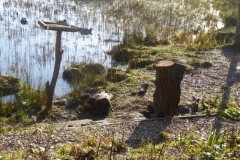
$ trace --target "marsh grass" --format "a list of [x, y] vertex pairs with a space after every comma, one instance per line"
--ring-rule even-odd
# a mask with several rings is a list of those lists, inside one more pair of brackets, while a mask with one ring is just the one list
[[21, 82], [20, 79], [17, 78], [12, 76], [6, 76], [0, 75], [0, 96], [4, 96], [8, 95], [15, 94], [18, 92], [19, 92], [21, 86]]
[[40, 89], [33, 89], [30, 85], [26, 83], [22, 83], [22, 85], [20, 88], [20, 92], [18, 92], [15, 96], [15, 100], [8, 102], [4, 102], [0, 101], [0, 112], [1, 120], [6, 121], [10, 123], [26, 123], [31, 121], [31, 118], [28, 117], [32, 114], [36, 114], [41, 110], [44, 105], [45, 101], [45, 92]]
[[220, 9], [220, 15], [223, 20], [224, 23], [226, 28], [233, 26], [236, 26], [237, 9], [237, 7], [236, 7], [238, 3], [238, 1], [236, 0], [231, 0], [227, 1], [221, 0], [214, 0], [213, 3], [214, 7], [218, 9], [219, 11]]
[[64, 74], [67, 80], [71, 83], [72, 87], [72, 89], [71, 96], [74, 98], [78, 98], [80, 97], [82, 93], [89, 91], [95, 91], [106, 87], [107, 83], [105, 76], [106, 76], [106, 71], [103, 65], [98, 63], [89, 63], [84, 62], [77, 64], [73, 64], [68, 68], [66, 69]]
[[[115, 0], [92, 1], [80, 0], [76, 0], [76, 3], [69, 2], [58, 0], [52, 1], [55, 3], [45, 3], [29, 1], [18, 2], [5, 0], [3, 7], [6, 11], [6, 17], [11, 17], [8, 21], [4, 19], [6, 27], [1, 30], [6, 30], [7, 33], [5, 37], [13, 41], [10, 45], [16, 55], [8, 56], [8, 64], [11, 64], [12, 72], [20, 74], [17, 70], [23, 65], [25, 68], [25, 62], [31, 62], [26, 69], [30, 68], [33, 74], [38, 73], [38, 67], [36, 70], [34, 63], [38, 63], [42, 67], [40, 70], [44, 80], [54, 59], [54, 49], [54, 45], [50, 40], [54, 39], [54, 34], [39, 31], [37, 24], [32, 24], [36, 16], [39, 18], [48, 18], [54, 21], [64, 17], [71, 23], [77, 24], [83, 27], [93, 27], [93, 35], [91, 36], [95, 41], [97, 38], [100, 43], [96, 44], [90, 44], [83, 47], [79, 45], [78, 41], [91, 40], [89, 37], [74, 35], [64, 36], [63, 40], [70, 42], [74, 41], [74, 45], [69, 46], [67, 45], [63, 46], [67, 56], [64, 53], [63, 63], [66, 67], [72, 60], [85, 61], [85, 59], [79, 57], [86, 57], [86, 60], [93, 60], [100, 61], [105, 58], [101, 58], [102, 48], [106, 49], [111, 49], [115, 44], [114, 42], [103, 47], [103, 41], [109, 39], [123, 41], [124, 45], [133, 48], [136, 46], [148, 45], [167, 44], [171, 43], [170, 37], [176, 32], [183, 32], [187, 35], [191, 31], [197, 28], [199, 24], [206, 24], [206, 27], [214, 26], [214, 21], [215, 17], [209, 12], [210, 6], [209, 2], [204, 0], [200, 2], [196, 0], [188, 1], [178, 0], [174, 2], [167, 0], [154, 1], [152, 0], [147, 1], [141, 0], [125, 0], [121, 1]], [[29, 25], [19, 27], [15, 24], [16, 16], [7, 8], [15, 7], [19, 14], [24, 12], [19, 12], [23, 7], [25, 15], [29, 17]], [[201, 42], [189, 42], [189, 48], [196, 50], [199, 48], [202, 50], [208, 47], [208, 41], [206, 41], [207, 45], [201, 43], [205, 40], [200, 40]], [[79, 56], [79, 53], [91, 53], [91, 54]], [[25, 49], [18, 50], [23, 44]], [[202, 23], [207, 20], [210, 23]], [[18, 38], [21, 34], [21, 40]], [[49, 41], [41, 41], [46, 39]], [[108, 65], [107, 62], [103, 65]], [[101, 60], [95, 60], [99, 58]], [[38, 35], [43, 35], [43, 37]]]
[[[188, 34], [194, 31], [201, 26], [203, 31], [212, 29], [216, 30], [217, 17], [210, 11], [211, 7], [210, 3], [204, 0], [199, 3], [198, 1], [184, 1], [180, 0], [173, 2], [169, 0], [154, 1], [132, 0], [125, 0], [121, 1], [113, 0], [111, 1], [105, 1], [103, 2], [107, 10], [103, 13], [106, 19], [112, 19], [116, 20], [117, 24], [122, 25], [121, 31], [123, 34], [123, 45], [127, 47], [133, 48], [136, 44], [139, 45], [143, 44], [148, 45], [156, 45], [160, 43], [163, 44], [169, 44], [171, 41], [170, 37], [176, 32], [181, 32], [185, 34], [189, 38], [192, 36]], [[209, 42], [202, 44], [206, 36], [200, 32], [195, 43], [191, 42], [188, 46], [194, 44], [196, 49], [201, 48], [207, 48], [206, 44], [210, 46]], [[87, 3], [93, 5], [94, 1]], [[208, 32], [207, 36], [211, 36], [208, 34], [213, 32]], [[202, 41], [199, 39], [204, 39], [201, 43], [198, 41]], [[178, 41], [182, 42], [183, 38]], [[106, 7], [108, 3], [110, 6]], [[200, 17], [202, 18], [195, 18]]]

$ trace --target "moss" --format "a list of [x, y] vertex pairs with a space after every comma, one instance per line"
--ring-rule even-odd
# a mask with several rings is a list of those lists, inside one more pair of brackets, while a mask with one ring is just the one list
[[119, 82], [124, 80], [128, 77], [124, 72], [117, 68], [112, 68], [108, 69], [108, 70], [106, 78], [109, 82]]
[[20, 91], [21, 83], [19, 79], [15, 77], [11, 76], [6, 76], [0, 75], [0, 96], [4, 96], [9, 95], [16, 94]]
[[82, 95], [81, 94], [85, 92], [98, 90], [106, 87], [107, 83], [106, 78], [105, 80], [106, 71], [103, 65], [102, 64], [94, 63], [81, 63], [77, 64], [73, 64], [63, 72], [63, 78], [72, 85], [73, 89], [71, 93], [69, 94], [74, 98], [78, 98]]
[[74, 80], [72, 79], [81, 79], [83, 75], [82, 74], [78, 68], [72, 67], [68, 67], [70, 68], [65, 69], [63, 73], [63, 79], [70, 83]]
[[108, 53], [107, 51], [108, 56], [109, 54], [113, 60], [117, 62], [128, 62], [131, 56], [132, 56], [132, 52], [127, 48], [126, 48], [122, 45], [118, 45], [113, 47], [112, 48]]
[[100, 77], [104, 77], [106, 73], [104, 66], [102, 64], [94, 63], [81, 63], [77, 64], [72, 64], [71, 66], [64, 70], [63, 74], [63, 78], [67, 81], [71, 83], [74, 82], [83, 80], [86, 76], [91, 75], [97, 75], [100, 79]]
[[154, 60], [150, 58], [138, 58], [140, 59], [135, 59], [137, 60], [133, 61], [134, 68], [144, 68], [154, 63]]

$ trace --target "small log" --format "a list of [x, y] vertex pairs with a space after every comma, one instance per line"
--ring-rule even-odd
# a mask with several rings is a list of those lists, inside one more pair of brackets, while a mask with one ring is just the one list
[[155, 67], [156, 71], [156, 78], [155, 82], [156, 88], [153, 96], [154, 106], [154, 113], [155, 117], [172, 117], [177, 114], [178, 106], [179, 105], [181, 92], [180, 85], [183, 78], [186, 67], [180, 64], [175, 63], [171, 61], [165, 60], [157, 63]]
[[108, 116], [110, 112], [112, 107], [110, 99], [112, 98], [112, 95], [108, 93], [104, 92], [100, 92], [92, 96], [90, 94], [86, 93], [81, 95], [80, 99], [80, 103], [82, 107], [80, 110], [83, 113], [85, 113], [100, 117], [104, 117]]

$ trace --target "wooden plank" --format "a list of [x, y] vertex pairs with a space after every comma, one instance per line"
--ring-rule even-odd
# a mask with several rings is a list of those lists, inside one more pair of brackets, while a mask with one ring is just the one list
[[73, 25], [68, 25], [60, 24], [53, 22], [48, 22], [40, 21], [39, 19], [38, 23], [43, 29], [48, 30], [60, 31], [71, 32], [80, 32], [84, 29], [75, 26]]

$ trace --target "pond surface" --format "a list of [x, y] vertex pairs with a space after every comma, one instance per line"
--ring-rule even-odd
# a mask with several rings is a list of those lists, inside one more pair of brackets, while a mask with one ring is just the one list
[[[101, 63], [108, 67], [112, 64], [110, 57], [104, 54], [115, 45], [122, 41], [124, 31], [128, 30], [136, 30], [144, 32], [145, 27], [154, 26], [160, 36], [178, 29], [184, 30], [187, 29], [193, 29], [201, 25], [211, 26], [209, 17], [217, 15], [217, 12], [211, 9], [209, 1], [205, 0], [200, 1], [196, 0], [176, 0], [174, 3], [170, 0], [149, 1], [133, 0], [126, 0], [120, 1], [116, 0], [90, 1], [76, 2], [69, 0], [12, 0], [0, 0], [0, 74], [7, 75], [15, 75], [25, 82], [28, 81], [34, 88], [44, 88], [46, 82], [51, 80], [54, 64], [54, 59], [56, 32], [42, 29], [38, 24], [38, 20], [48, 21], [57, 22], [55, 21], [66, 19], [69, 24], [84, 28], [93, 28], [92, 35], [84, 36], [77, 32], [71, 33], [63, 32], [62, 37], [62, 48], [64, 52], [62, 60], [60, 72], [55, 91], [57, 97], [70, 92], [70, 87], [62, 78], [62, 73], [64, 69], [72, 63], [77, 62], [96, 62]], [[21, 18], [26, 18], [28, 23], [24, 26], [20, 22]]]
[[[57, 22], [55, 21], [66, 19], [69, 24], [71, 24], [86, 28], [93, 28], [92, 35], [84, 36], [77, 32], [71, 33], [63, 32], [62, 37], [62, 48], [64, 51], [60, 72], [55, 92], [56, 95], [62, 95], [68, 92], [70, 88], [66, 82], [62, 80], [62, 73], [64, 68], [72, 63], [82, 61], [102, 63], [107, 66], [110, 65], [110, 58], [104, 53], [117, 43], [106, 43], [105, 39], [114, 39], [119, 41], [121, 38], [121, 34], [113, 34], [103, 31], [101, 12], [97, 10], [91, 11], [91, 9], [84, 5], [74, 3], [70, 1], [66, 2], [60, 0], [52, 1], [44, 1], [38, 0], [33, 2], [29, 1], [7, 1], [1, 0], [0, 5], [0, 74], [15, 75], [25, 81], [29, 81], [32, 86], [37, 87], [43, 87], [46, 81], [51, 80], [54, 64], [55, 43], [56, 39], [56, 32], [44, 30], [38, 25], [38, 20], [49, 21]], [[22, 25], [19, 21], [23, 18], [26, 18], [28, 23], [26, 25]], [[90, 15], [95, 14], [94, 17]]]

